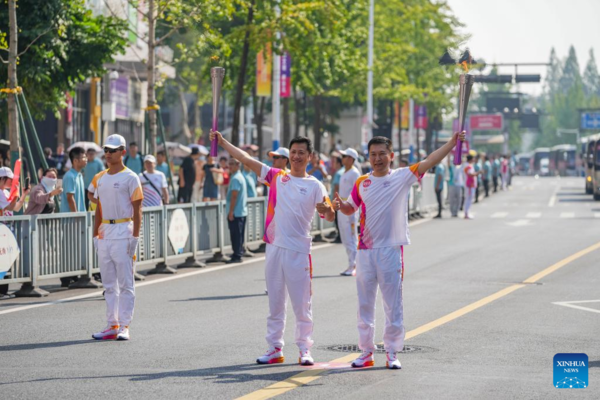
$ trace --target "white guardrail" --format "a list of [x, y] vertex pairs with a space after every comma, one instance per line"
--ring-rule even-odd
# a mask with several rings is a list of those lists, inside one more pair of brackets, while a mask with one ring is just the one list
[[[5, 279], [0, 280], [0, 284], [24, 284], [16, 296], [44, 296], [44, 291], [39, 289], [39, 281], [43, 279], [70, 277], [81, 277], [70, 287], [85, 288], [97, 288], [102, 285], [93, 280], [93, 275], [99, 272], [97, 257], [93, 250], [92, 237], [94, 214], [85, 212], [72, 213], [45, 214], [33, 216], [0, 217], [0, 222], [8, 227], [16, 238], [19, 254]], [[136, 268], [143, 267], [154, 268], [148, 273], [174, 272], [170, 266], [204, 266], [198, 259], [206, 260], [211, 257], [216, 260], [232, 247], [226, 221], [225, 202], [215, 201], [144, 208], [140, 236], [140, 241], [136, 257]], [[265, 197], [248, 199], [248, 211], [245, 243], [249, 245], [262, 244], [267, 206]], [[425, 176], [420, 184], [415, 184], [411, 189], [409, 203], [409, 214], [413, 215], [437, 207], [433, 184], [433, 176]], [[313, 219], [311, 235], [321, 237], [335, 230], [335, 223], [326, 221], [316, 215]], [[181, 248], [175, 248], [171, 238], [172, 234], [180, 238]], [[181, 211], [185, 217], [182, 225]], [[177, 211], [178, 218], [173, 217]]]

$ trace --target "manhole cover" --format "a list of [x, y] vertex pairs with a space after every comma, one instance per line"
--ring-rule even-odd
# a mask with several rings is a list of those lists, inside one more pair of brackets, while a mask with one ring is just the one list
[[[323, 348], [330, 351], [340, 352], [351, 353], [360, 353], [361, 351], [357, 345], [351, 344], [342, 344], [338, 345], [327, 346]], [[400, 353], [409, 353], [429, 351], [435, 351], [435, 349], [428, 347], [416, 345], [405, 345], [403, 351]], [[378, 344], [376, 347], [376, 353], [385, 353], [385, 350], [383, 346]]]

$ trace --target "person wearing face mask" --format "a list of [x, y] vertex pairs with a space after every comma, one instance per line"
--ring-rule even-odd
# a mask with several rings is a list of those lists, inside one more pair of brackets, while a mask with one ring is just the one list
[[44, 171], [40, 183], [33, 188], [30, 193], [28, 206], [25, 212], [26, 215], [33, 215], [54, 213], [56, 209], [56, 205], [54, 199], [55, 196], [59, 195], [63, 192], [63, 188], [56, 188], [58, 172], [55, 168], [49, 168]]

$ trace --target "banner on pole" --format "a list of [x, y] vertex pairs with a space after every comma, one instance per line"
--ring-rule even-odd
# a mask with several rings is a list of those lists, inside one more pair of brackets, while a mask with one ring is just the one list
[[265, 49], [261, 51], [257, 54], [257, 65], [256, 88], [257, 96], [263, 97], [267, 97], [271, 96], [272, 76], [272, 53], [271, 44], [267, 43]]
[[400, 103], [397, 101], [395, 101], [394, 104], [394, 120], [393, 127], [397, 129], [400, 127]]
[[7, 200], [10, 204], [12, 202], [14, 198], [19, 196], [19, 187], [21, 171], [21, 160], [19, 159], [15, 161], [12, 184], [10, 189], [9, 196]]
[[415, 125], [414, 127], [418, 129], [427, 129], [428, 125], [428, 121], [427, 112], [426, 106], [422, 105], [416, 105], [415, 108]]
[[410, 113], [410, 111], [409, 100], [407, 100], [403, 103], [401, 113], [401, 129], [409, 129]]
[[286, 50], [280, 58], [280, 98], [286, 98], [291, 97], [291, 57], [290, 55]]

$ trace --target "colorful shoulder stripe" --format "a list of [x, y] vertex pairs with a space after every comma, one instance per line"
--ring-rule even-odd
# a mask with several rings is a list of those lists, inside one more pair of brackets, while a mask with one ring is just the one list
[[420, 162], [409, 167], [410, 170], [420, 182], [425, 173], [419, 174], [418, 169]]
[[362, 183], [369, 177], [369, 173], [365, 175], [361, 176], [357, 179], [354, 187], [351, 193], [351, 196], [354, 203], [359, 208], [362, 202], [362, 198], [360, 194], [360, 190], [359, 188]]
[[288, 175], [286, 171], [274, 168], [271, 168], [265, 177], [265, 181], [270, 184], [270, 187], [268, 200], [267, 213], [265, 223], [265, 233], [263, 239], [266, 243], [272, 244], [274, 239], [275, 231], [275, 225], [273, 222], [275, 214], [275, 210], [277, 202], [277, 191], [278, 189], [277, 184], [275, 184], [279, 175], [283, 177]]

